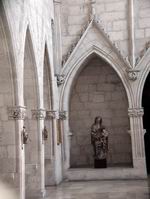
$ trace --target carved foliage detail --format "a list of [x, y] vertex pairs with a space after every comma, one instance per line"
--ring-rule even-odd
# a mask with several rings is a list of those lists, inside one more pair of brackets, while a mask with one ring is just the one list
[[17, 106], [15, 107], [8, 107], [8, 115], [9, 119], [22, 120], [24, 120], [26, 116], [26, 107]]
[[39, 109], [35, 110], [32, 110], [32, 118], [35, 119], [40, 119], [38, 120], [44, 119], [46, 115], [46, 111], [43, 109]]
[[142, 117], [144, 113], [144, 112], [143, 108], [130, 108], [132, 109], [128, 109], [128, 115], [131, 117]]
[[58, 111], [51, 110], [47, 110], [49, 111], [46, 111], [46, 119], [49, 119], [47, 120], [52, 119], [58, 119], [59, 117]]

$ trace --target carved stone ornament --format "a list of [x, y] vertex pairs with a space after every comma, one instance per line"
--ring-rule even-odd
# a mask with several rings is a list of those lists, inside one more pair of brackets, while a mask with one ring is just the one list
[[24, 120], [26, 116], [26, 107], [21, 106], [17, 106], [15, 107], [8, 107], [8, 118], [11, 119], [20, 120]]
[[138, 73], [141, 71], [132, 69], [131, 70], [127, 70], [127, 72], [129, 80], [135, 81], [138, 77]]
[[45, 109], [38, 109], [36, 110], [32, 110], [32, 118], [35, 119], [41, 120], [45, 118], [46, 114], [46, 113]]
[[62, 85], [65, 81], [65, 75], [61, 75], [57, 74], [55, 75], [57, 78], [57, 84], [58, 86]]
[[128, 111], [128, 115], [131, 117], [142, 117], [144, 115], [144, 111], [143, 108], [129, 108]]
[[51, 110], [47, 110], [46, 113], [46, 118], [47, 120], [52, 119], [58, 119], [59, 118], [59, 114], [58, 111]]
[[59, 119], [62, 120], [66, 120], [67, 118], [67, 112], [65, 111], [60, 111], [59, 114]]

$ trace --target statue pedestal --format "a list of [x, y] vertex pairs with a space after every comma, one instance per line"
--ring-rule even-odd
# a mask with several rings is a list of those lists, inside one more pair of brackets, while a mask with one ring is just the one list
[[97, 160], [96, 158], [94, 161], [94, 168], [107, 168], [107, 160], [105, 159]]

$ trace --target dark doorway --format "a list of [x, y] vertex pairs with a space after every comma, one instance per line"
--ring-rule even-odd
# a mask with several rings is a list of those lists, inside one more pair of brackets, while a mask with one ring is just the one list
[[146, 161], [147, 171], [149, 175], [150, 173], [150, 72], [146, 80], [143, 92], [142, 103], [143, 109], [144, 107], [144, 112], [143, 121], [144, 129], [146, 129], [146, 132], [144, 136], [145, 143], [145, 147]]

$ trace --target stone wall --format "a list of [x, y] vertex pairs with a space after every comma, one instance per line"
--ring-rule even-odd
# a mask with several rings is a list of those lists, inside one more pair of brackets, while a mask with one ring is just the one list
[[97, 57], [93, 57], [85, 67], [79, 75], [76, 83], [73, 88], [72, 93], [70, 104], [70, 127], [73, 134], [71, 142], [71, 167], [87, 167], [92, 166], [93, 162], [93, 150], [91, 145], [90, 134], [90, 128], [93, 123], [96, 116], [101, 115], [103, 119], [104, 124], [110, 133], [109, 140], [109, 154], [108, 160], [109, 166], [113, 166], [117, 165], [124, 166], [131, 166], [131, 141], [129, 133], [128, 135], [129, 126], [129, 122], [127, 113], [128, 107], [127, 97], [122, 83], [114, 70], [105, 62], [101, 59]]
[[[105, 30], [108, 34], [110, 36], [110, 40], [116, 42], [116, 43], [124, 56], [130, 56], [129, 53], [130, 44], [129, 37], [129, 28], [131, 21], [129, 14], [129, 0], [97, 0], [95, 8], [97, 17], [101, 20]], [[90, 19], [91, 7], [91, 0], [77, 0], [73, 1], [67, 0], [62, 0], [62, 8], [61, 6], [62, 12], [61, 16], [62, 24], [62, 37], [63, 55], [66, 55], [70, 48], [72, 44], [79, 40], [81, 32], [84, 28]], [[135, 28], [134, 26], [135, 44], [135, 51], [136, 59], [140, 55], [145, 46], [146, 42], [150, 41], [150, 27], [149, 23], [150, 17], [150, 2], [147, 0], [140, 0], [138, 1], [134, 1], [134, 22]]]
[[[124, 53], [126, 56], [128, 53], [128, 24], [127, 11], [128, 7], [127, 0], [97, 0], [96, 3], [96, 14], [102, 22], [103, 25], [105, 30], [106, 30], [109, 35], [111, 40], [117, 43], [120, 48]], [[62, 0], [62, 14], [61, 18], [62, 22], [62, 35], [63, 55], [64, 55], [68, 52], [69, 48], [73, 42], [75, 42], [79, 37], [81, 33], [81, 32], [86, 25], [90, 19], [91, 7], [90, 0]]]
[[136, 38], [136, 53], [137, 55], [140, 54], [140, 50], [141, 52], [144, 48], [146, 42], [150, 40], [150, 23], [149, 25], [150, 17], [150, 2], [147, 0], [140, 0], [136, 2], [135, 10], [136, 14], [135, 16], [136, 28], [135, 34]]

